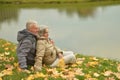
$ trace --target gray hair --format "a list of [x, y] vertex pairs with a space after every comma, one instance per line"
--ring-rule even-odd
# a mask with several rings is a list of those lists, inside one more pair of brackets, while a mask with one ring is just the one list
[[42, 36], [45, 34], [46, 30], [47, 28], [48, 30], [48, 26], [46, 25], [40, 25], [39, 35]]
[[26, 29], [29, 30], [33, 25], [37, 24], [37, 21], [31, 20], [30, 20], [26, 22]]

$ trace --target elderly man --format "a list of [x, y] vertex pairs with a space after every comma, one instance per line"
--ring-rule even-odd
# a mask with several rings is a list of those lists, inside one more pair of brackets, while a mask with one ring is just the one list
[[17, 50], [17, 55], [20, 68], [23, 69], [23, 70], [28, 68], [28, 64], [29, 65], [33, 66], [35, 62], [35, 58], [36, 54], [35, 55], [36, 51], [36, 39], [38, 32], [39, 28], [38, 30], [38, 25], [36, 21], [30, 20], [32, 21], [28, 21], [26, 24], [26, 29], [23, 30], [18, 32], [17, 39], [18, 43]]

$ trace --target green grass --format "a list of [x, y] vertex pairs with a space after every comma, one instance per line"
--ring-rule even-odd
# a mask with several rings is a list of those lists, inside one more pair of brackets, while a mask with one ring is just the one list
[[63, 9], [76, 9], [74, 10], [79, 9], [94, 8], [98, 7], [99, 6], [106, 6], [119, 5], [120, 4], [120, 0], [118, 1], [107, 1], [93, 2], [86, 2], [74, 3], [66, 4], [68, 3], [62, 4], [50, 4], [52, 3], [44, 4], [38, 4], [40, 3], [36, 4], [31, 3], [33, 4], [30, 3], [28, 4], [0, 4], [0, 7], [1, 9], [6, 8], [41, 8], [46, 9], [50, 8]]
[[78, 3], [82, 3], [95, 2], [120, 2], [119, 0], [0, 0], [0, 3], [3, 4], [32, 4], [30, 3], [35, 4], [69, 4]]
[[[75, 64], [71, 65], [66, 65], [64, 69], [59, 67], [57, 68], [53, 68], [53, 69], [46, 66], [43, 67], [42, 71], [37, 73], [32, 70], [31, 67], [29, 69], [31, 73], [23, 72], [20, 70], [17, 64], [16, 49], [16, 44], [10, 42], [2, 39], [0, 39], [0, 80], [42, 80], [46, 79], [51, 80], [66, 80], [66, 77], [69, 80], [75, 78], [73, 79], [84, 80], [106, 80], [120, 80], [120, 62], [116, 60], [114, 60], [103, 58], [91, 56], [87, 56], [80, 54], [76, 54], [76, 56], [77, 60]], [[41, 75], [42, 74], [44, 75]]]

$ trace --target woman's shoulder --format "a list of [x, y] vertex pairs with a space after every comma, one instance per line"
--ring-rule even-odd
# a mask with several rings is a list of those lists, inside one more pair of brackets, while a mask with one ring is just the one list
[[39, 43], [45, 44], [47, 42], [46, 38], [43, 38], [41, 37], [37, 39], [37, 43], [38, 43], [41, 44]]

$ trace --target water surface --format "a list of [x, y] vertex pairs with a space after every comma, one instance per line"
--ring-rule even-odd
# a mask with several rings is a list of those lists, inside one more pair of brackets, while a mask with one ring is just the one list
[[103, 6], [84, 8], [78, 8], [80, 7], [74, 8], [69, 7], [65, 8], [20, 8], [16, 8], [10, 7], [4, 8], [0, 8], [0, 38], [1, 38], [17, 43], [16, 39], [18, 31], [24, 29], [26, 21], [30, 19], [36, 20], [41, 25], [48, 25], [50, 30], [50, 34], [51, 38], [53, 38], [57, 46], [64, 50], [71, 50], [77, 53], [80, 53], [86, 55], [91, 55], [100, 57], [104, 57], [114, 59], [118, 59], [120, 60], [120, 35], [120, 5], [114, 5], [110, 6]]

